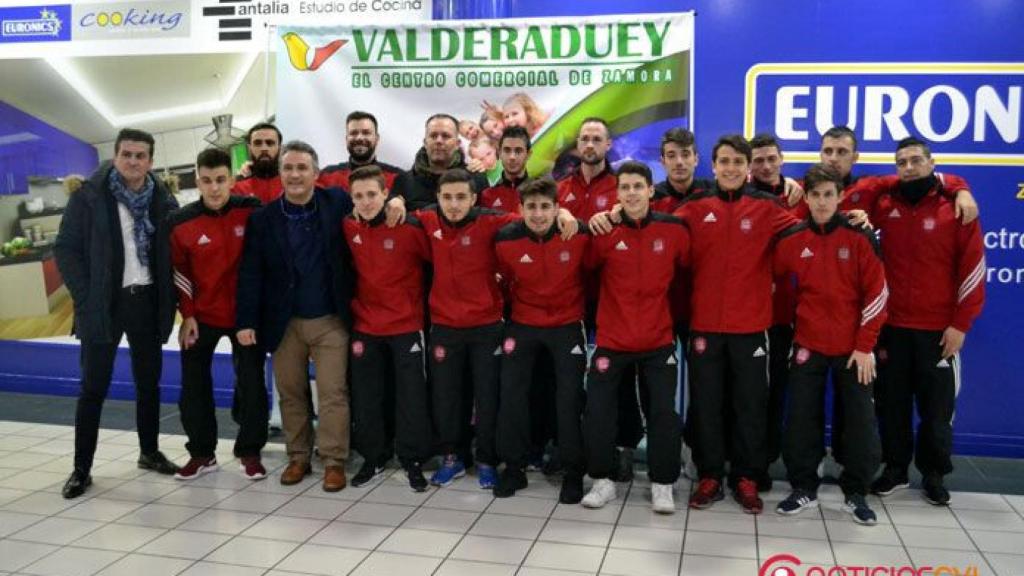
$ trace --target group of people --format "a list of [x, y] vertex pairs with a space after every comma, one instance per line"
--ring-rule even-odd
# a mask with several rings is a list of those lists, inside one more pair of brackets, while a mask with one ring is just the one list
[[[75, 332], [82, 341], [82, 387], [76, 418], [75, 468], [63, 491], [71, 499], [88, 489], [101, 409], [119, 340], [127, 334], [138, 396], [139, 465], [186, 481], [216, 468], [217, 431], [210, 364], [219, 339], [231, 339], [236, 380], [232, 414], [240, 429], [233, 449], [248, 479], [267, 476], [259, 455], [267, 440], [266, 354], [271, 356], [288, 457], [280, 482], [294, 485], [311, 473], [315, 445], [323, 464], [323, 490], [343, 490], [351, 444], [364, 460], [351, 484], [369, 483], [396, 455], [414, 491], [448, 485], [475, 466], [478, 485], [504, 498], [527, 486], [527, 471], [550, 439], [562, 478], [559, 501], [598, 509], [616, 498], [616, 480], [632, 477], [632, 451], [645, 434], [652, 510], [672, 514], [684, 438], [692, 453], [697, 476], [688, 505], [703, 510], [723, 498], [726, 485], [746, 512], [761, 513], [770, 464], [782, 455], [792, 491], [775, 510], [790, 515], [817, 505], [818, 467], [825, 454], [824, 394], [829, 379], [836, 390], [831, 438], [847, 509], [860, 524], [876, 523], [866, 494], [886, 495], [906, 486], [912, 460], [923, 475], [923, 495], [935, 505], [946, 505], [960, 348], [984, 301], [984, 257], [976, 204], [962, 178], [935, 172], [928, 143], [910, 137], [897, 145], [893, 176], [854, 178], [857, 138], [846, 126], [823, 134], [820, 160], [799, 181], [782, 177], [783, 152], [773, 136], [723, 136], [711, 149], [713, 180], [694, 177], [699, 158], [692, 132], [678, 127], [664, 132], [660, 148], [666, 180], [655, 184], [650, 166], [630, 159], [611, 167], [612, 132], [602, 118], [584, 119], [575, 144], [580, 166], [561, 181], [527, 175], [531, 136], [524, 126], [506, 126], [496, 142], [502, 178], [494, 185], [465, 166], [456, 117], [437, 113], [426, 120], [423, 144], [408, 172], [377, 160], [378, 121], [365, 111], [346, 117], [348, 161], [322, 168], [315, 149], [301, 140], [284, 141], [273, 124], [257, 124], [248, 133], [248, 176], [235, 180], [229, 155], [213, 148], [200, 153], [195, 166], [200, 199], [182, 208], [152, 174], [153, 137], [129, 128], [117, 135], [114, 158], [70, 198], [55, 248], [58, 264], [74, 300]], [[183, 320], [178, 333], [182, 366], [181, 412], [190, 460], [180, 469], [158, 451], [160, 349], [171, 333], [176, 301]], [[683, 372], [688, 403], [684, 423], [676, 408]], [[441, 462], [427, 482], [422, 466], [437, 454]], [[315, 368], [316, 414], [308, 370], [310, 358]], [[912, 426], [915, 404], [920, 418], [916, 440]]]

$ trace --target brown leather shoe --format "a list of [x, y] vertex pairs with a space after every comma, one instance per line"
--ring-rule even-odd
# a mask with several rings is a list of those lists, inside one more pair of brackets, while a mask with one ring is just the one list
[[282, 473], [280, 480], [281, 485], [291, 485], [298, 484], [306, 476], [312, 473], [311, 464], [294, 461], [291, 461]]
[[323, 490], [327, 492], [336, 492], [345, 488], [347, 484], [347, 480], [343, 466], [325, 466], [323, 485]]

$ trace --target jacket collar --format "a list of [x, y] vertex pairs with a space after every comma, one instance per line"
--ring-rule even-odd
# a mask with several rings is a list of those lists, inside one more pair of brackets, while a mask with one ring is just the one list
[[837, 211], [829, 221], [822, 225], [820, 225], [815, 222], [810, 214], [807, 217], [807, 222], [810, 229], [816, 234], [824, 236], [830, 234], [845, 223], [844, 217]]
[[440, 206], [436, 206], [436, 210], [440, 220], [445, 226], [452, 228], [461, 228], [466, 226], [476, 220], [480, 212], [480, 208], [476, 206], [472, 207], [464, 219], [456, 223], [451, 222], [444, 214]]

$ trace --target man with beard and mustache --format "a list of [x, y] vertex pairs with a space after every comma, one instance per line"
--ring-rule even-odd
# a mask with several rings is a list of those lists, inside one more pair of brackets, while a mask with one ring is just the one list
[[[880, 337], [878, 352], [881, 385], [874, 390], [881, 433], [884, 471], [871, 487], [871, 492], [883, 497], [909, 485], [908, 470], [912, 458], [921, 473], [924, 498], [933, 505], [949, 505], [950, 496], [943, 484], [943, 476], [951, 472], [952, 425], [957, 393], [960, 388], [960, 350], [969, 329], [984, 305], [986, 267], [980, 222], [961, 223], [947, 180], [935, 172], [929, 145], [915, 138], [899, 141], [895, 156], [899, 181], [894, 190], [881, 194], [875, 203], [872, 220], [881, 232], [883, 260], [890, 289], [888, 322]], [[913, 412], [915, 403], [920, 420], [915, 446], [913, 427]]]
[[259, 123], [250, 128], [246, 138], [249, 155], [252, 160], [241, 172], [242, 177], [238, 179], [231, 194], [257, 197], [264, 205], [278, 198], [282, 193], [282, 185], [278, 170], [278, 159], [282, 137], [277, 127], [270, 123]]
[[320, 187], [337, 187], [349, 191], [349, 176], [354, 169], [364, 166], [373, 165], [380, 167], [384, 175], [387, 190], [392, 190], [395, 179], [405, 171], [393, 165], [379, 162], [376, 157], [376, 149], [379, 142], [378, 121], [373, 114], [363, 111], [354, 111], [346, 117], [346, 146], [349, 156], [348, 162], [343, 162], [326, 167], [321, 173], [317, 183]]
[[[438, 113], [429, 117], [425, 124], [424, 146], [417, 152], [411, 170], [396, 178], [394, 184], [394, 192], [404, 198], [408, 211], [415, 211], [435, 203], [439, 177], [446, 171], [455, 168], [466, 169], [465, 157], [459, 146], [458, 121], [454, 116], [444, 113]], [[472, 192], [477, 195], [489, 186], [484, 174], [474, 174], [471, 183]]]

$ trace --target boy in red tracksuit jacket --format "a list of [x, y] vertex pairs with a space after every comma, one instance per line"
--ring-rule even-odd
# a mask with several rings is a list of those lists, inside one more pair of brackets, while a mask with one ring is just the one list
[[[354, 210], [342, 223], [344, 236], [352, 255], [356, 276], [355, 295], [351, 304], [354, 321], [350, 347], [350, 362], [352, 377], [353, 438], [355, 447], [364, 457], [364, 463], [350, 484], [359, 487], [381, 473], [396, 440], [398, 458], [406, 472], [410, 486], [416, 492], [426, 491], [427, 484], [420, 465], [431, 456], [429, 407], [424, 364], [423, 308], [424, 284], [423, 266], [429, 259], [429, 246], [421, 225], [414, 215], [395, 227], [386, 227], [385, 207], [387, 193], [385, 172], [379, 166], [369, 165], [352, 170], [349, 181]], [[392, 413], [394, 417], [394, 438], [389, 438], [386, 424]]]
[[623, 371], [635, 365], [641, 366], [646, 379], [649, 402], [647, 425], [649, 474], [652, 485], [652, 509], [662, 514], [675, 511], [672, 486], [680, 474], [680, 428], [675, 406], [678, 361], [675, 355], [674, 329], [669, 304], [669, 286], [678, 269], [689, 265], [690, 239], [686, 225], [676, 218], [650, 211], [650, 200], [653, 195], [652, 173], [645, 164], [631, 161], [622, 164], [617, 175], [617, 196], [622, 208], [622, 221], [610, 233], [593, 239], [588, 257], [588, 267], [600, 270], [600, 291], [597, 316], [597, 343], [589, 373], [584, 426], [588, 473], [596, 481], [581, 503], [587, 508], [599, 508], [616, 498], [615, 483], [609, 476], [614, 472], [619, 388]]
[[530, 154], [530, 142], [529, 133], [522, 126], [512, 126], [504, 129], [498, 144], [499, 150], [499, 158], [502, 164], [502, 178], [500, 182], [483, 190], [480, 194], [479, 203], [481, 207], [507, 212], [519, 212], [520, 206], [519, 186], [528, 178], [526, 167]]
[[[748, 142], [739, 135], [720, 138], [713, 149], [712, 161], [717, 182], [712, 190], [687, 198], [675, 213], [688, 224], [692, 237], [693, 285], [689, 348], [692, 431], [695, 443], [694, 456], [701, 481], [689, 500], [692, 508], [706, 508], [723, 498], [721, 483], [727, 458], [731, 460], [729, 484], [734, 487], [735, 496], [747, 513], [760, 513], [764, 506], [757, 493], [756, 479], [765, 475], [767, 463], [765, 439], [768, 383], [767, 379], [768, 343], [766, 333], [772, 321], [771, 298], [772, 274], [771, 251], [777, 234], [798, 221], [772, 196], [758, 192], [746, 183], [752, 151]], [[731, 450], [725, 447], [725, 438], [731, 438]], [[731, 402], [731, 411], [726, 410], [725, 401]]]
[[249, 175], [235, 181], [232, 188], [231, 194], [258, 198], [262, 204], [267, 204], [277, 199], [284, 192], [278, 169], [280, 147], [282, 143], [282, 137], [278, 128], [270, 123], [259, 123], [250, 128], [246, 136], [246, 141], [249, 154], [252, 161], [249, 167]]
[[[559, 237], [555, 224], [557, 185], [549, 177], [528, 182], [520, 188], [523, 220], [503, 227], [494, 242], [500, 272], [507, 287], [511, 306], [511, 319], [506, 328], [502, 346], [503, 351], [497, 437], [498, 454], [507, 466], [494, 490], [495, 497], [508, 497], [527, 486], [525, 471], [531, 445], [531, 419], [543, 413], [544, 407], [531, 402], [531, 389], [539, 383], [553, 387], [559, 457], [565, 471], [559, 499], [564, 504], [578, 504], [582, 496], [582, 476], [585, 471], [580, 423], [583, 399], [583, 379], [586, 366], [586, 341], [583, 328], [584, 302], [584, 258], [590, 240], [584, 229], [568, 240]], [[552, 382], [537, 377], [537, 361], [545, 350], [554, 361], [547, 367], [554, 377]]]
[[616, 178], [607, 161], [606, 156], [612, 145], [612, 141], [609, 127], [603, 119], [592, 117], [582, 121], [576, 143], [576, 148], [581, 158], [581, 163], [578, 169], [558, 183], [558, 201], [559, 205], [584, 222], [588, 222], [594, 214], [611, 208], [616, 200]]
[[[880, 383], [876, 390], [876, 404], [879, 415], [885, 470], [872, 486], [872, 493], [884, 496], [908, 485], [908, 469], [912, 458], [923, 477], [924, 497], [934, 505], [948, 505], [949, 493], [943, 485], [943, 476], [951, 472], [952, 422], [959, 383], [959, 352], [966, 335], [984, 305], [986, 268], [981, 228], [977, 219], [966, 225], [957, 219], [955, 206], [942, 181], [936, 175], [928, 144], [911, 137], [897, 144], [896, 165], [900, 181], [896, 190], [877, 199], [872, 219], [881, 234], [884, 260], [890, 291], [888, 324], [879, 341]], [[912, 419], [915, 403], [920, 419], [915, 447]]]
[[[467, 441], [463, 436], [463, 375], [469, 375], [475, 401], [476, 436], [478, 480], [482, 489], [492, 490], [497, 482], [495, 434], [498, 403], [503, 301], [497, 277], [498, 268], [494, 248], [494, 238], [503, 226], [521, 218], [517, 215], [476, 207], [477, 196], [472, 187], [473, 176], [464, 169], [452, 169], [441, 175], [438, 181], [437, 205], [416, 212], [430, 243], [433, 274], [429, 298], [431, 322], [429, 363], [433, 380], [432, 400], [435, 425], [444, 459], [442, 465], [431, 477], [431, 484], [444, 486], [465, 474], [465, 466], [456, 454], [456, 449]], [[577, 221], [563, 210], [559, 217], [560, 228], [566, 233], [575, 233]]]
[[783, 232], [774, 250], [775, 275], [794, 275], [796, 288], [796, 321], [787, 392], [788, 418], [785, 426], [783, 455], [792, 492], [775, 510], [787, 516], [817, 506], [818, 465], [824, 455], [824, 396], [829, 374], [841, 400], [844, 427], [840, 437], [834, 440], [846, 458], [839, 482], [845, 496], [845, 507], [859, 524], [874, 525], [878, 520], [864, 498], [880, 461], [880, 445], [875, 420], [872, 385], [875, 375], [875, 360], [872, 352], [885, 319], [888, 290], [877, 242], [872, 232], [853, 227], [838, 210], [843, 182], [836, 171], [821, 164], [810, 167], [805, 176], [806, 200], [811, 212], [807, 220]]
[[268, 402], [264, 374], [265, 355], [257, 346], [240, 346], [235, 336], [235, 293], [248, 216], [261, 205], [257, 199], [229, 195], [233, 185], [230, 156], [223, 151], [212, 149], [201, 152], [197, 159], [197, 181], [201, 198], [172, 215], [171, 252], [175, 283], [179, 296], [179, 309], [183, 318], [179, 333], [182, 367], [182, 388], [179, 405], [183, 426], [188, 437], [189, 462], [175, 475], [178, 480], [189, 480], [216, 469], [217, 426], [211, 376], [211, 363], [217, 342], [227, 336], [231, 342], [236, 377], [232, 415], [240, 427], [233, 452], [240, 459], [242, 472], [250, 480], [259, 480], [267, 476], [259, 454], [267, 441], [268, 419]]

